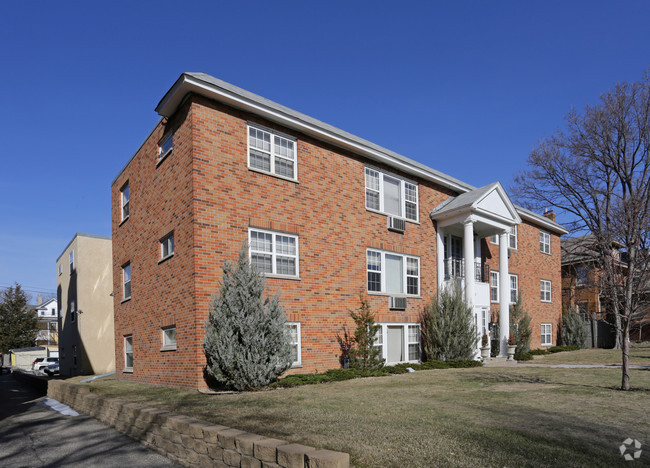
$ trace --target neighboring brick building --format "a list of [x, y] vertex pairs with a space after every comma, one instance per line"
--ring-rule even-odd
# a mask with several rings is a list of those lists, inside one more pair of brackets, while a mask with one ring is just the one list
[[59, 314], [59, 348], [60, 374], [66, 376], [99, 374], [115, 370], [115, 353], [113, 345], [114, 329], [112, 287], [112, 249], [110, 237], [77, 233], [59, 256], [56, 263], [57, 273], [57, 298]]
[[[596, 241], [594, 235], [586, 235], [564, 239], [562, 246], [562, 302], [565, 309], [576, 308], [585, 321], [585, 327], [587, 331], [586, 347], [611, 348], [615, 345], [615, 318], [609, 312], [609, 305], [601, 290], [601, 272], [597, 259]], [[619, 263], [621, 268], [626, 268], [621, 260], [620, 244], [616, 243], [612, 248], [612, 258]]]
[[[359, 292], [367, 295], [382, 327], [381, 344], [387, 363], [420, 359], [419, 314], [441, 285], [458, 277], [475, 309], [475, 320], [482, 327], [492, 320], [501, 321], [501, 342], [508, 332], [508, 316], [497, 312], [510, 304], [511, 288], [524, 292], [524, 303], [533, 320], [533, 347], [556, 343], [557, 325], [561, 314], [560, 285], [560, 235], [567, 232], [552, 220], [512, 205], [500, 183], [476, 188], [360, 138], [204, 74], [183, 74], [155, 108], [163, 118], [112, 184], [113, 256], [115, 302], [115, 345], [118, 378], [185, 387], [204, 387], [202, 340], [211, 295], [217, 293], [224, 259], [234, 260], [243, 243], [249, 242], [252, 261], [267, 274], [268, 291], [280, 295], [293, 331], [296, 361], [292, 372], [313, 372], [341, 366], [338, 338], [354, 327], [348, 311], [359, 308]], [[498, 235], [513, 248], [501, 250], [487, 238]], [[499, 283], [496, 269], [507, 279]], [[464, 271], [473, 271], [465, 282]]]

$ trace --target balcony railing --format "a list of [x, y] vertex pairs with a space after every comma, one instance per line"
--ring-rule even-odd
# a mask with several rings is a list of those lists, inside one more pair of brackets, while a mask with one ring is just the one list
[[[455, 257], [450, 257], [445, 259], [444, 266], [445, 279], [458, 278], [465, 278], [465, 266], [464, 259]], [[476, 282], [487, 282], [487, 278], [489, 277], [489, 269], [487, 265], [482, 265], [481, 262], [474, 262], [474, 277]]]

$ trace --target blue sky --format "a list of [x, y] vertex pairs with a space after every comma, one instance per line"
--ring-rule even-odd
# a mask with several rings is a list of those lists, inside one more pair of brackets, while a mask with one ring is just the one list
[[16, 281], [32, 292], [56, 290], [55, 261], [76, 232], [111, 235], [110, 184], [158, 120], [154, 107], [183, 71], [204, 72], [336, 126], [479, 187], [498, 180], [508, 189], [535, 143], [562, 126], [564, 116], [571, 107], [581, 109], [619, 81], [636, 81], [650, 64], [650, 1], [548, 1], [438, 2], [318, 1], [284, 2], [156, 2], [3, 2], [0, 18], [0, 131], [2, 135], [0, 185], [0, 289]]

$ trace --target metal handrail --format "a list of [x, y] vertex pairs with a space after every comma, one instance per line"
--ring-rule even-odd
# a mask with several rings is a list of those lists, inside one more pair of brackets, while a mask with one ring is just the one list
[[[444, 262], [444, 274], [446, 279], [455, 278], [465, 278], [465, 266], [464, 259], [456, 257], [447, 257]], [[487, 282], [489, 267], [479, 262], [474, 262], [474, 277], [477, 282]]]

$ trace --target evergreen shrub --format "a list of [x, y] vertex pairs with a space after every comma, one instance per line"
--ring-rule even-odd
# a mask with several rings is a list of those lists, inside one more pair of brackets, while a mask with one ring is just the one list
[[204, 350], [207, 360], [207, 372], [221, 385], [241, 391], [261, 388], [266, 386], [289, 368], [292, 362], [289, 332], [286, 326], [285, 314], [278, 297], [264, 297], [265, 280], [249, 261], [245, 244], [239, 252], [238, 262], [234, 264], [228, 261], [224, 263], [219, 295], [213, 297], [208, 318], [205, 324], [206, 335], [203, 341]]
[[374, 316], [367, 298], [360, 294], [360, 300], [361, 304], [358, 314], [350, 310], [350, 314], [356, 325], [356, 329], [352, 340], [353, 344], [348, 352], [350, 357], [350, 364], [352, 368], [367, 370], [376, 369], [382, 367], [384, 362], [381, 356], [381, 350], [374, 346], [377, 334], [381, 330], [381, 326], [376, 324]]
[[519, 293], [516, 303], [510, 306], [510, 329], [514, 336], [514, 342], [516, 345], [515, 355], [519, 355], [527, 353], [530, 349], [530, 340], [532, 335], [531, 318], [524, 309], [522, 303], [522, 299], [523, 293]]
[[357, 378], [386, 376], [390, 375], [407, 373], [409, 367], [415, 371], [436, 369], [467, 368], [480, 367], [483, 365], [480, 361], [470, 360], [461, 360], [457, 361], [428, 361], [421, 363], [405, 363], [368, 370], [356, 368], [340, 369], [334, 369], [318, 374], [297, 374], [287, 376], [271, 384], [270, 387], [275, 388], [279, 387], [286, 388], [304, 385], [348, 380]]
[[474, 354], [476, 345], [476, 328], [473, 322], [472, 310], [465, 301], [461, 288], [455, 285], [450, 288], [443, 288], [437, 298], [432, 299], [421, 315], [421, 326], [424, 356], [428, 360], [440, 360], [444, 361], [461, 360], [471, 360]]
[[585, 328], [584, 321], [575, 308], [564, 312], [562, 316], [561, 337], [562, 345], [567, 346], [576, 346], [580, 348], [586, 347], [585, 346], [587, 335], [587, 331]]
[[517, 354], [517, 352], [514, 356], [514, 359], [517, 361], [528, 361], [533, 360], [533, 355], [531, 352], [527, 352], [525, 353], [521, 353]]
[[576, 351], [582, 349], [581, 347], [574, 345], [569, 345], [565, 346], [555, 346], [551, 347], [547, 350], [549, 354], [550, 353], [555, 353], [569, 351]]

